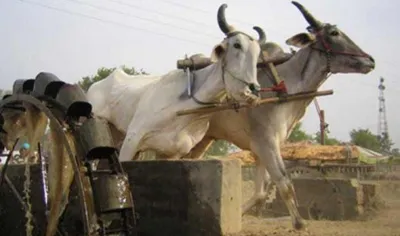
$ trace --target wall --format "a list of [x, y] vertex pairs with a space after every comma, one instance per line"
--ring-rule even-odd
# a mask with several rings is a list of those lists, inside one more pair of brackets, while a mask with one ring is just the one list
[[[337, 173], [344, 175], [340, 177], [331, 175], [326, 177], [312, 173], [311, 174], [297, 177], [292, 179], [294, 185], [299, 206], [299, 213], [306, 219], [349, 220], [361, 216], [374, 200], [376, 194], [377, 184], [369, 182], [359, 181], [353, 178], [349, 178], [349, 173]], [[275, 186], [269, 194], [269, 198], [266, 205], [258, 208], [254, 207], [249, 213], [265, 217], [280, 217], [289, 215], [287, 208], [280, 196]], [[253, 166], [242, 166], [243, 194], [243, 199], [247, 200], [253, 195], [254, 187], [254, 181], [255, 170]]]

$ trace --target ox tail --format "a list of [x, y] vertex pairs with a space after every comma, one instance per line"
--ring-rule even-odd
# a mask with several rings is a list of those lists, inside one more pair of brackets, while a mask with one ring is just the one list
[[[66, 148], [66, 145], [63, 141], [63, 137], [64, 133], [58, 133], [52, 128], [53, 124], [50, 123], [51, 132], [50, 134], [52, 142], [51, 147], [51, 155], [49, 155], [49, 165], [48, 169], [49, 183], [49, 195], [50, 211], [47, 218], [48, 222], [46, 236], [53, 236], [56, 232], [59, 219], [63, 212], [68, 202], [68, 199], [70, 188], [74, 175], [72, 164]], [[73, 134], [66, 132], [66, 136], [68, 144], [73, 152], [75, 151], [75, 146]]]

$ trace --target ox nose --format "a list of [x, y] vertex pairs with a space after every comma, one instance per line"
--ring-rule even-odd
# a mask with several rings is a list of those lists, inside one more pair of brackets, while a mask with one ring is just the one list
[[375, 62], [374, 58], [370, 55], [368, 55], [370, 60], [375, 64]]
[[260, 86], [253, 83], [250, 83], [248, 86], [250, 90], [252, 93], [253, 94], [257, 96], [259, 95], [260, 90]]
[[375, 65], [375, 60], [372, 56], [368, 55], [370, 57], [368, 57], [371, 63], [370, 63], [369, 67], [372, 69], [374, 69], [376, 64]]

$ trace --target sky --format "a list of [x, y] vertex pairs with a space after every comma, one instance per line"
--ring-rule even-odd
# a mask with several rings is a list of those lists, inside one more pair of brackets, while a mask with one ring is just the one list
[[[278, 43], [288, 51], [285, 40], [298, 33], [306, 31], [307, 23], [299, 12], [289, 0], [226, 0], [222, 1], [210, 0], [196, 1], [192, 0], [7, 0], [1, 0], [0, 5], [0, 89], [11, 89], [13, 82], [17, 79], [33, 78], [41, 71], [54, 73], [62, 80], [72, 83], [79, 81], [82, 77], [95, 74], [99, 67], [116, 67], [124, 65], [144, 70], [149, 73], [161, 75], [175, 69], [177, 60], [191, 54], [200, 53], [210, 56], [212, 48], [225, 37], [218, 27], [216, 17], [218, 7], [223, 3], [227, 3], [226, 16], [229, 23], [250, 34], [256, 36], [253, 26], [258, 25], [266, 31], [267, 39]], [[321, 90], [330, 89], [334, 90], [334, 95], [318, 98], [321, 109], [325, 110], [326, 121], [329, 125], [330, 136], [348, 142], [350, 129], [369, 128], [374, 134], [378, 130], [378, 86], [380, 77], [384, 77], [386, 86], [385, 95], [389, 133], [396, 147], [400, 147], [399, 97], [400, 89], [400, 72], [396, 71], [400, 65], [396, 58], [400, 53], [399, 41], [400, 37], [400, 13], [400, 1], [384, 0], [297, 0], [322, 22], [335, 24], [366, 52], [373, 56], [376, 62], [376, 69], [367, 75], [357, 74], [334, 74], [322, 85]], [[311, 103], [302, 121], [304, 130], [314, 134], [319, 128], [319, 120], [315, 106]]]

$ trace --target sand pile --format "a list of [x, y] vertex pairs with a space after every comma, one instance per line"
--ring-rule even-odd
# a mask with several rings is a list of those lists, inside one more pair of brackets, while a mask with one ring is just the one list
[[[337, 161], [340, 160], [344, 160], [348, 158], [356, 158], [360, 155], [358, 150], [356, 146], [334, 145], [327, 145], [313, 144], [309, 142], [300, 142], [296, 143], [287, 143], [281, 146], [281, 154], [284, 160], [333, 160]], [[254, 163], [255, 159], [253, 154], [249, 151], [242, 151], [234, 153], [227, 156], [240, 159], [243, 164], [249, 164]]]

